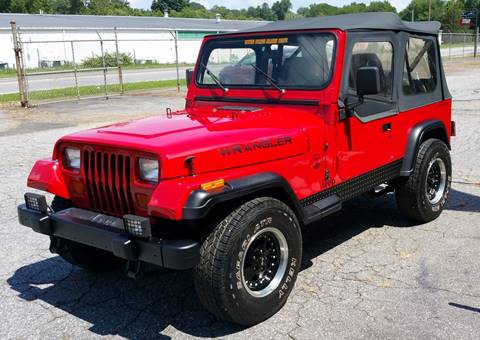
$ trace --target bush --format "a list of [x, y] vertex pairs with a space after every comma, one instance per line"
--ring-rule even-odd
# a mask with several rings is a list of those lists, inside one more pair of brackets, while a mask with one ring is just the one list
[[[81, 65], [86, 68], [96, 68], [103, 67], [102, 55], [94, 55], [83, 60]], [[111, 53], [105, 52], [105, 67], [117, 67], [117, 58], [116, 53]], [[129, 65], [133, 64], [133, 56], [129, 53], [119, 53], [119, 61], [121, 65]]]

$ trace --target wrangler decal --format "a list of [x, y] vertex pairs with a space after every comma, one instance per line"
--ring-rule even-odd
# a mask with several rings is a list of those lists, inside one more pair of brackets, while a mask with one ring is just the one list
[[273, 148], [283, 146], [287, 144], [292, 144], [292, 139], [289, 135], [276, 138], [270, 138], [250, 143], [233, 145], [217, 149], [222, 156], [231, 156], [248, 152], [258, 151], [257, 150]]

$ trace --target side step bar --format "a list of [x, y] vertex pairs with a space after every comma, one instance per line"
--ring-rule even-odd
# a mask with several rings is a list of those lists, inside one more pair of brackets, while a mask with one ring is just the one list
[[340, 199], [337, 195], [332, 195], [324, 199], [318, 201], [303, 208], [304, 214], [304, 223], [309, 224], [318, 220], [326, 216], [334, 213], [340, 211], [342, 207], [342, 203]]

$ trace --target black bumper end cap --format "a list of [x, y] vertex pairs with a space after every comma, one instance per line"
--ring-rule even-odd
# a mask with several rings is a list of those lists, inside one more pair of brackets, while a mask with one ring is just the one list
[[183, 270], [190, 269], [194, 267], [199, 263], [200, 255], [200, 245], [198, 242], [187, 240], [166, 240], [162, 242], [162, 252], [164, 264], [165, 267], [178, 270]]
[[53, 232], [50, 219], [48, 215], [42, 213], [34, 210], [28, 209], [25, 204], [22, 204], [17, 207], [19, 223], [32, 229], [36, 232], [50, 236], [51, 236]]

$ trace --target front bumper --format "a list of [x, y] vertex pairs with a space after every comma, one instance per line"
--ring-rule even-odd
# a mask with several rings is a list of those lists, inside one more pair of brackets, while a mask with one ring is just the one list
[[119, 257], [129, 261], [140, 261], [166, 268], [180, 270], [192, 268], [199, 262], [199, 246], [198, 242], [187, 240], [148, 240], [135, 238], [125, 233], [123, 229], [119, 227], [118, 218], [93, 213], [98, 218], [83, 218], [93, 214], [89, 211], [76, 208], [67, 209], [56, 213], [46, 214], [27, 208], [24, 203], [18, 207], [18, 216], [20, 224], [31, 228], [36, 232], [61, 239], [65, 239], [108, 251]]

